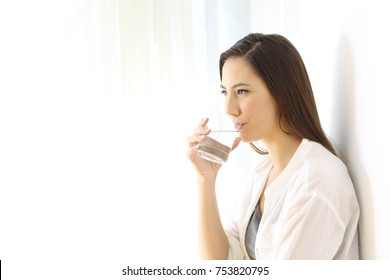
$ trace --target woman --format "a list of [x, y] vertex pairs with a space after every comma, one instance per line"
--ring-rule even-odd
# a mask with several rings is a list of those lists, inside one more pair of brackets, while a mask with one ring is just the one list
[[[303, 62], [295, 47], [285, 38], [279, 35], [249, 34], [220, 56], [220, 73], [222, 93], [225, 97], [225, 110], [235, 124], [239, 132], [239, 137], [235, 143], [234, 148], [241, 142], [249, 143], [255, 151], [261, 154], [259, 163], [254, 170], [251, 182], [243, 192], [236, 214], [229, 225], [222, 225], [218, 209], [215, 188], [215, 184], [220, 165], [205, 160], [197, 155], [197, 145], [204, 140], [210, 131], [207, 127], [207, 119], [202, 120], [192, 136], [188, 138], [189, 146], [187, 155], [197, 171], [200, 209], [200, 256], [205, 259], [358, 259], [358, 230], [359, 208], [354, 188], [345, 165], [338, 159], [332, 146], [321, 127], [310, 82]], [[259, 140], [267, 149], [261, 149], [256, 145]]]

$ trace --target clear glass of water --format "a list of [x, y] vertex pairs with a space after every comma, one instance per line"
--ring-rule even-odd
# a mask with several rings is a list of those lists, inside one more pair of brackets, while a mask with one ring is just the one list
[[227, 115], [221, 114], [210, 119], [207, 125], [211, 130], [204, 140], [198, 144], [198, 155], [207, 160], [216, 163], [221, 164], [225, 163], [228, 159], [231, 150], [235, 140], [237, 136], [237, 131], [231, 119]]

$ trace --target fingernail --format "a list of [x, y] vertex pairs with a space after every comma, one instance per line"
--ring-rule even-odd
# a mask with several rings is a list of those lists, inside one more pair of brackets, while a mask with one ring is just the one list
[[200, 140], [201, 139], [204, 139], [205, 137], [205, 135], [199, 135]]

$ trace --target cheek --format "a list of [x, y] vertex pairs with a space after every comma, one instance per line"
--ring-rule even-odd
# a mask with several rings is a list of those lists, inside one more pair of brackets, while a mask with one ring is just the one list
[[253, 122], [260, 124], [258, 125], [263, 124], [263, 125], [268, 122], [273, 118], [274, 113], [274, 109], [272, 105], [273, 104], [271, 104], [265, 100], [252, 100], [254, 101], [247, 104], [246, 105], [245, 110], [248, 114]]
[[251, 121], [254, 127], [254, 131], [253, 132], [257, 134], [261, 134], [261, 138], [272, 130], [278, 127], [278, 121], [279, 115], [275, 102], [271, 99], [266, 100], [259, 100], [250, 104], [248, 104], [246, 109], [250, 112], [251, 117]]

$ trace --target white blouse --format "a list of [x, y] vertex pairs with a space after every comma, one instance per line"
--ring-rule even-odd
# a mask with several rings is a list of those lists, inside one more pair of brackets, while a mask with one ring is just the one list
[[[339, 159], [318, 143], [303, 139], [295, 154], [283, 171], [265, 190], [265, 205], [258, 231], [255, 244], [256, 259], [359, 259], [358, 243], [358, 233], [359, 207], [354, 188], [345, 165]], [[236, 210], [235, 215], [225, 227], [230, 246], [229, 253], [229, 259], [249, 259], [245, 245], [245, 235], [249, 220], [258, 202], [267, 177], [272, 167], [272, 162], [269, 156], [264, 156], [255, 169], [251, 180], [244, 192]]]

